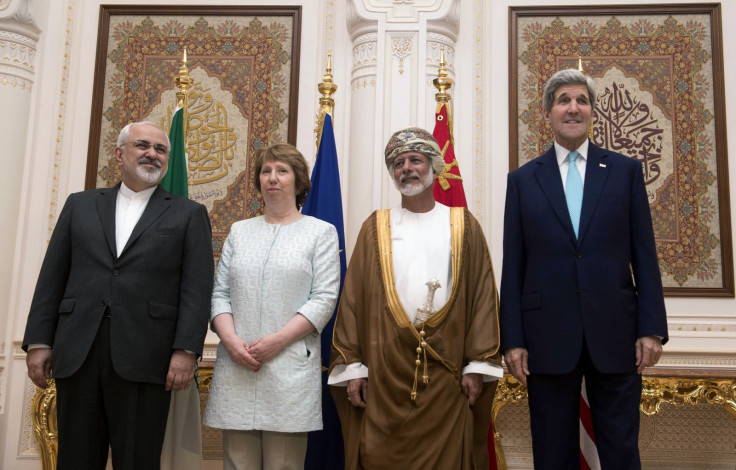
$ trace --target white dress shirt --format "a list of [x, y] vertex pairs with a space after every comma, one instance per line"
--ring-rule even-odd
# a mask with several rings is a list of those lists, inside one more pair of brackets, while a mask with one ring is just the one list
[[390, 213], [393, 268], [396, 289], [402, 304], [411, 322], [415, 320], [418, 308], [423, 307], [426, 301], [428, 290], [426, 282], [433, 278], [439, 280], [440, 286], [435, 292], [433, 300], [433, 310], [438, 312], [447, 301], [453, 276], [450, 269], [451, 253], [450, 208], [441, 204], [436, 204], [433, 209], [425, 213], [415, 213], [399, 207], [393, 208]]
[[157, 186], [136, 192], [127, 187], [125, 183], [121, 183], [118, 193], [116, 202], [115, 223], [115, 228], [117, 256], [120, 256], [135, 226], [139, 220]]
[[[560, 171], [563, 187], [566, 191], [566, 185], [567, 173], [569, 168], [568, 155], [571, 152], [556, 142], [554, 144], [556, 156]], [[587, 138], [577, 150], [580, 155], [575, 162], [580, 174], [583, 187], [585, 182], [585, 174], [587, 162], [587, 157], [589, 141]]]

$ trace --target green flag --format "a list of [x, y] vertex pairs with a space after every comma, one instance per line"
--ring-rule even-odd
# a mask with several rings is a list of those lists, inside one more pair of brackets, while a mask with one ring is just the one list
[[[198, 371], [195, 367], [194, 385], [185, 390], [172, 392], [166, 432], [162, 450], [160, 469], [165, 470], [189, 469], [196, 470], [202, 470], [202, 445], [200, 421]], [[171, 146], [168, 170], [160, 184], [162, 188], [173, 194], [188, 198], [188, 173], [185, 148], [185, 138], [183, 124], [185, 111], [181, 108], [176, 110], [172, 120], [169, 135]]]
[[160, 184], [162, 188], [172, 193], [183, 197], [188, 198], [188, 174], [185, 149], [185, 138], [183, 128], [183, 121], [184, 109], [180, 108], [175, 113], [171, 124], [169, 136], [171, 146], [169, 163], [167, 172]]

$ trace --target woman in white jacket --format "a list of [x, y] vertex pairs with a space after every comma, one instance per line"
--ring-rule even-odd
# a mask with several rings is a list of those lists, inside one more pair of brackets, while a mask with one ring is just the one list
[[322, 429], [321, 392], [320, 333], [332, 315], [339, 289], [338, 235], [332, 225], [299, 212], [310, 187], [307, 163], [299, 151], [290, 144], [280, 143], [259, 151], [256, 156], [254, 182], [265, 203], [265, 215], [234, 223], [225, 243], [216, 273], [211, 312], [212, 327], [220, 339], [209, 400], [204, 415], [204, 424], [223, 429], [224, 470], [285, 468], [303, 469], [307, 443], [307, 432]]

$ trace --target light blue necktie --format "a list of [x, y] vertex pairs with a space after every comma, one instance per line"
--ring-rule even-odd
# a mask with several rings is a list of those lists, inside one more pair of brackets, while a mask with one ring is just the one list
[[577, 158], [581, 156], [577, 151], [573, 151], [568, 154], [569, 167], [566, 180], [566, 198], [568, 209], [576, 237], [578, 236], [582, 202], [583, 196], [583, 186], [581, 176], [575, 163]]

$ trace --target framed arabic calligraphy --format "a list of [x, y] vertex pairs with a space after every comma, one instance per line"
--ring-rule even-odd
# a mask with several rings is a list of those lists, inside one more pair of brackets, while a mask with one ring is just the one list
[[212, 222], [214, 255], [218, 258], [232, 222], [260, 214], [263, 202], [252, 183], [253, 151], [275, 142], [286, 141], [296, 144], [296, 130], [301, 6], [187, 6], [101, 5], [86, 183], [87, 189], [114, 186], [121, 178], [114, 155], [118, 132], [126, 123], [143, 120], [152, 121], [168, 131], [176, 103], [174, 78], [178, 75], [183, 49], [187, 47], [189, 75], [195, 82], [189, 97], [189, 126], [187, 134], [189, 197], [206, 205]]
[[546, 151], [553, 143], [552, 131], [544, 121], [541, 100], [543, 86], [550, 76], [560, 69], [581, 67], [594, 79], [599, 98], [594, 111], [591, 140], [596, 145], [619, 152], [641, 161], [649, 195], [661, 272], [666, 296], [734, 296], [734, 284], [728, 178], [720, 4], [624, 5], [593, 7], [509, 7], [510, 81], [510, 169], [514, 169]]

